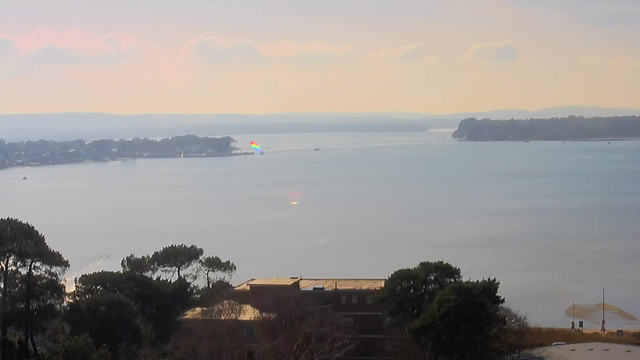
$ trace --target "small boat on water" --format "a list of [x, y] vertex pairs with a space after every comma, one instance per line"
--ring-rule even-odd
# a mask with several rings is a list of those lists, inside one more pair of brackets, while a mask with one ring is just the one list
[[314, 150], [315, 151], [320, 151], [320, 149], [316, 147]]
[[23, 180], [27, 180], [27, 177], [25, 176], [23, 176]]
[[524, 140], [521, 142], [525, 143], [529, 143], [529, 140]]

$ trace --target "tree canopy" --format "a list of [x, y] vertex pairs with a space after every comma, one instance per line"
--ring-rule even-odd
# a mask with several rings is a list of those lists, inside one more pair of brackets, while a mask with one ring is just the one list
[[230, 137], [201, 137], [193, 135], [183, 135], [159, 140], [144, 138], [123, 139], [117, 140], [103, 139], [86, 142], [82, 139], [66, 141], [58, 141], [44, 140], [20, 142], [7, 142], [0, 138], [0, 154], [10, 166], [29, 164], [49, 164], [72, 163], [90, 160], [101, 161], [123, 158], [212, 156], [229, 155], [235, 150], [234, 146], [235, 140]]
[[[32, 225], [13, 218], [0, 219], [0, 257], [2, 277], [2, 325], [1, 329], [2, 339], [2, 360], [8, 359], [8, 328], [12, 325], [23, 329], [23, 345], [20, 356], [27, 357], [31, 349], [37, 357], [38, 347], [35, 339], [36, 331], [42, 329], [40, 321], [44, 321], [62, 300], [63, 291], [61, 281], [61, 277], [69, 266], [68, 261], [58, 252], [51, 249], [43, 236]], [[12, 310], [23, 315], [11, 318]]]
[[[63, 276], [70, 265], [60, 253], [51, 249], [43, 236], [30, 224], [11, 218], [2, 218], [0, 222], [0, 284], [3, 288], [0, 318], [2, 329], [2, 360], [27, 359], [35, 358], [51, 360], [85, 359], [92, 360], [131, 360], [141, 358], [159, 358], [179, 327], [178, 317], [189, 307], [199, 302], [204, 291], [207, 299], [222, 299], [221, 294], [230, 287], [229, 282], [236, 269], [234, 264], [214, 256], [203, 257], [203, 250], [197, 246], [177, 245], [168, 246], [150, 255], [137, 256], [132, 254], [122, 259], [122, 271], [101, 271], [82, 275], [74, 280], [75, 289], [70, 293], [66, 292]], [[157, 273], [170, 274], [164, 278]]]
[[453, 138], [471, 141], [500, 141], [511, 140], [515, 141], [530, 140], [571, 140], [605, 138], [640, 138], [640, 116], [589, 117], [582, 117], [570, 116], [563, 118], [516, 120], [491, 120], [487, 119], [479, 120], [471, 118], [461, 120], [457, 129], [452, 133]]
[[230, 279], [236, 271], [236, 265], [228, 261], [222, 261], [219, 257], [215, 256], [208, 256], [200, 260], [200, 264], [204, 273], [206, 285], [209, 289], [216, 281]]
[[79, 336], [86, 334], [91, 337], [96, 347], [104, 345], [108, 348], [110, 353], [114, 360], [133, 358], [145, 342], [145, 325], [139, 314], [138, 307], [125, 296], [118, 294], [102, 294], [70, 303], [65, 319], [69, 325], [69, 331], [71, 336]]
[[149, 275], [155, 273], [156, 269], [151, 260], [150, 256], [145, 255], [138, 257], [133, 254], [130, 254], [122, 259], [121, 264], [122, 270], [127, 273], [127, 271], [136, 273], [140, 275]]
[[178, 279], [182, 279], [183, 271], [187, 269], [198, 262], [204, 253], [203, 249], [194, 245], [188, 246], [183, 244], [167, 246], [158, 251], [154, 252], [150, 259], [151, 264], [163, 272], [171, 274], [171, 278], [176, 273]]
[[461, 280], [461, 274], [460, 269], [453, 266], [451, 264], [440, 261], [438, 262], [422, 262], [416, 267], [397, 270], [388, 278], [383, 288], [378, 295], [378, 299], [386, 313], [390, 317], [403, 322], [415, 320], [423, 314], [435, 297], [438, 291], [445, 289], [450, 284]]
[[494, 345], [496, 343], [493, 337], [501, 324], [498, 311], [504, 300], [497, 294], [499, 283], [494, 280], [490, 279], [476, 282], [461, 282], [453, 284], [438, 293], [426, 312], [408, 327], [408, 333], [419, 343], [428, 348], [430, 354], [437, 359], [456, 360], [491, 359], [495, 358]]
[[523, 335], [528, 329], [528, 324], [509, 309], [503, 307], [504, 299], [498, 295], [499, 283], [496, 279], [490, 279], [475, 281], [462, 281], [460, 269], [450, 264], [440, 261], [438, 262], [423, 262], [414, 268], [400, 269], [391, 275], [377, 298], [389, 320], [386, 324], [387, 333], [394, 341], [396, 350], [392, 354], [395, 358], [405, 360], [423, 360], [427, 354], [429, 359], [446, 360], [489, 360], [502, 359], [523, 349]]

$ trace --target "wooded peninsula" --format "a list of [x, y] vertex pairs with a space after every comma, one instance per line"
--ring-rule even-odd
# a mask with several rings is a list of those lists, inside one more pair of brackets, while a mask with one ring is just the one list
[[581, 117], [571, 116], [562, 118], [515, 120], [492, 120], [488, 119], [478, 120], [474, 118], [462, 119], [457, 128], [451, 136], [456, 139], [468, 141], [527, 141], [531, 140], [550, 141], [577, 140], [589, 140], [598, 139], [607, 140], [640, 138], [640, 116], [590, 117]]
[[193, 135], [185, 135], [157, 140], [145, 138], [140, 138], [113, 140], [96, 140], [87, 142], [81, 139], [68, 141], [56, 141], [44, 140], [20, 142], [6, 142], [0, 138], [0, 169], [7, 167], [20, 166], [33, 166], [75, 163], [93, 161], [109, 161], [132, 158], [168, 158], [191, 157], [210, 157], [252, 154], [251, 152], [243, 152], [234, 147], [235, 141], [232, 137], [201, 137]]

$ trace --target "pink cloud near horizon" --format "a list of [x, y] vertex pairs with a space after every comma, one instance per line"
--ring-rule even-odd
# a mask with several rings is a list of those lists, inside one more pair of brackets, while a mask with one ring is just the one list
[[8, 34], [0, 33], [0, 38], [9, 44], [8, 54], [21, 59], [36, 60], [41, 63], [89, 62], [93, 60], [104, 59], [118, 60], [127, 56], [139, 56], [150, 47], [144, 42], [134, 37], [120, 34], [113, 34], [99, 35], [85, 31], [72, 29], [63, 31], [42, 28], [38, 28], [26, 36], [15, 36]]
[[282, 41], [267, 43], [260, 43], [246, 38], [229, 38], [213, 35], [201, 35], [188, 41], [179, 51], [179, 59], [194, 59], [215, 61], [234, 60], [280, 59], [303, 58], [325, 58], [347, 56], [356, 52], [356, 48], [349, 44], [337, 45], [324, 42], [308, 42], [300, 43], [288, 41]]
[[[460, 37], [455, 41], [436, 41], [418, 36], [402, 39], [397, 43], [384, 39], [374, 42], [350, 38], [317, 39], [318, 35], [296, 36], [294, 41], [275, 36], [253, 37], [206, 35], [196, 36], [188, 31], [168, 39], [152, 32], [145, 37], [136, 33], [98, 33], [85, 30], [38, 28], [28, 33], [0, 33], [0, 112], [42, 111], [193, 112], [259, 112], [336, 110], [353, 111], [367, 110], [371, 105], [396, 109], [437, 109], [441, 112], [457, 111], [463, 102], [466, 108], [534, 107], [539, 103], [553, 103], [560, 92], [571, 95], [567, 101], [572, 102], [589, 96], [603, 104], [620, 107], [637, 102], [637, 82], [640, 66], [639, 56], [631, 50], [603, 53], [589, 49], [571, 54], [571, 62], [561, 63], [546, 52], [537, 50], [526, 37], [512, 37], [518, 41], [472, 42]], [[577, 79], [619, 89], [618, 93], [602, 93], [596, 98], [577, 84]], [[472, 91], [477, 82], [492, 82], [496, 84], [494, 95]], [[565, 74], [564, 80], [551, 92], [534, 90], [547, 88], [547, 83], [558, 78], [555, 74]], [[526, 82], [536, 85], [522, 89], [517, 82]], [[574, 74], [576, 65], [581, 65], [580, 76]], [[576, 54], [591, 54], [581, 58]]]

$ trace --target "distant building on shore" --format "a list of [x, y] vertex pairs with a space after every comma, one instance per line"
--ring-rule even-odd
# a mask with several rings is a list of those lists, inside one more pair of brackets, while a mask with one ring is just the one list
[[[384, 318], [381, 308], [374, 301], [374, 296], [384, 285], [385, 279], [339, 279], [335, 278], [317, 279], [311, 279], [292, 277], [290, 278], [252, 278], [238, 285], [233, 289], [232, 300], [225, 301], [226, 305], [233, 303], [240, 309], [239, 316], [234, 318], [244, 324], [247, 349], [247, 359], [255, 359], [259, 357], [255, 339], [256, 330], [255, 326], [261, 314], [268, 314], [273, 311], [272, 304], [291, 295], [313, 300], [314, 303], [330, 309], [341, 317], [343, 326], [352, 329], [354, 335], [350, 337], [355, 340], [355, 347], [345, 355], [343, 359], [377, 359], [388, 358], [387, 351], [387, 343], [383, 327]], [[181, 317], [181, 321], [213, 320], [206, 315], [209, 308], [195, 308], [188, 311]]]

